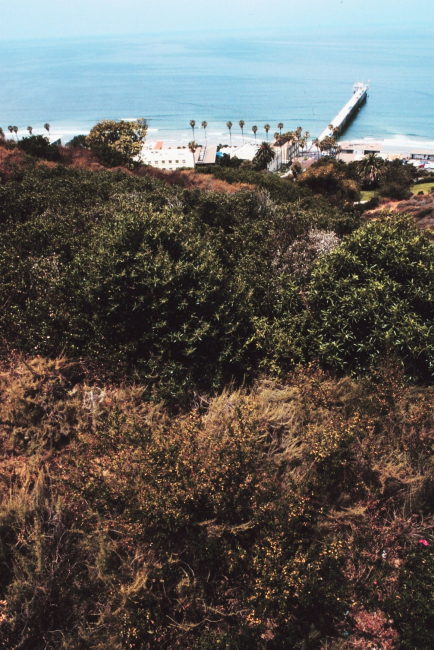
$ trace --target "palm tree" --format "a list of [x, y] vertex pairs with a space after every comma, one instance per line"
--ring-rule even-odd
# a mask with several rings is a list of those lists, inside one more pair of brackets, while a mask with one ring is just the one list
[[14, 132], [17, 140], [18, 142], [18, 137], [17, 135], [18, 131], [18, 127], [16, 126], [14, 126], [13, 129]]
[[[291, 144], [291, 151], [292, 149], [294, 144], [297, 140], [296, 134], [294, 131], [290, 131], [288, 135], [290, 144]], [[291, 160], [292, 158], [292, 152], [291, 154]]]
[[281, 134], [281, 132], [284, 126], [284, 124], [280, 122], [277, 126], [277, 127], [279, 130], [280, 136]]
[[239, 122], [239, 126], [240, 126], [242, 133], [243, 143], [244, 145], [243, 129], [245, 125], [245, 121], [241, 120]]
[[227, 127], [229, 131], [230, 135], [230, 145], [231, 143], [231, 129], [233, 125], [231, 121], [228, 121], [226, 124]]
[[192, 152], [193, 156], [193, 168], [195, 168], [195, 152], [197, 149], [199, 145], [194, 141], [191, 141], [188, 145], [189, 150]]
[[264, 129], [266, 132], [267, 138], [267, 142], [268, 140], [268, 134], [270, 127], [269, 123], [268, 125], [267, 123], [265, 126], [264, 124]]
[[32, 135], [33, 127], [29, 126], [27, 128], [28, 133], [29, 131], [30, 136]]
[[47, 131], [49, 134], [50, 130], [50, 125], [49, 123], [45, 123], [44, 126], [44, 127]]
[[363, 181], [369, 185], [371, 185], [377, 181], [379, 177], [384, 166], [384, 163], [382, 159], [378, 157], [376, 153], [370, 151], [359, 163], [359, 173]]
[[253, 163], [255, 164], [258, 169], [266, 169], [270, 163], [274, 160], [276, 154], [273, 148], [270, 143], [266, 142], [262, 142], [255, 155], [253, 159]]
[[318, 138], [317, 138], [313, 141], [313, 145], [317, 148], [318, 156], [319, 159], [320, 143], [320, 142]]
[[332, 136], [325, 136], [321, 141], [319, 145], [320, 150], [323, 151], [328, 151], [329, 155], [332, 157], [336, 157], [336, 154], [338, 149], [336, 141], [334, 137]]
[[207, 144], [207, 140], [206, 129], [208, 125], [206, 121], [203, 121], [201, 125], [204, 130], [205, 134], [206, 142]]
[[0, 126], [0, 140], [4, 140], [5, 138], [3, 129]]
[[278, 163], [280, 162], [280, 167], [282, 166], [283, 160], [282, 152], [282, 148], [285, 142], [285, 138], [281, 136], [281, 133], [275, 131], [274, 135], [275, 145], [280, 147], [280, 161], [278, 159]]
[[255, 124], [253, 127], [252, 125], [252, 132], [254, 133], [255, 139], [255, 143], [256, 141], [256, 136], [258, 128]]
[[192, 127], [193, 135], [193, 143], [194, 141], [194, 129], [196, 124], [195, 120], [191, 120], [190, 123], [191, 129]]
[[13, 130], [14, 127], [10, 125], [9, 124], [8, 129], [12, 136]]

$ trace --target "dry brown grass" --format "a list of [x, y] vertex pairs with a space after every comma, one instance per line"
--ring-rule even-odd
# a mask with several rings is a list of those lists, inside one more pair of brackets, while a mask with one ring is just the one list
[[0, 141], [0, 178], [7, 180], [15, 173], [20, 170], [24, 169], [25, 165], [25, 155], [20, 151], [16, 149], [9, 149], [4, 146], [3, 147]]
[[384, 212], [403, 214], [409, 214], [415, 219], [419, 227], [423, 230], [434, 230], [434, 194], [427, 194], [423, 195], [414, 195], [409, 199], [401, 201], [384, 201], [378, 208], [364, 213], [369, 218], [375, 218], [379, 216]]
[[[251, 481], [258, 481], [257, 488], [277, 490], [279, 494], [297, 494], [294, 507], [308, 495], [309, 508], [316, 521], [314, 529], [307, 527], [303, 544], [331, 545], [341, 562], [341, 578], [347, 589], [351, 637], [343, 641], [346, 620], [335, 623], [342, 639], [331, 638], [314, 647], [358, 649], [379, 647], [391, 650], [397, 642], [397, 629], [386, 613], [384, 601], [396, 591], [408, 549], [432, 531], [430, 504], [433, 495], [431, 461], [434, 426], [434, 389], [405, 386], [391, 364], [368, 380], [336, 379], [313, 367], [295, 373], [282, 382], [265, 377], [249, 389], [227, 390], [215, 397], [196, 397], [194, 411], [173, 415], [160, 405], [143, 401], [143, 386], [106, 384], [90, 377], [81, 364], [70, 364], [68, 360], [16, 357], [0, 373], [0, 408], [2, 460], [0, 464], [1, 523], [15, 531], [9, 541], [24, 567], [19, 569], [7, 606], [0, 613], [12, 625], [10, 603], [30, 603], [16, 617], [17, 625], [37, 625], [48, 613], [54, 617], [59, 580], [72, 571], [81, 589], [81, 556], [86, 558], [83, 590], [89, 580], [99, 591], [98, 622], [85, 630], [90, 648], [99, 648], [116, 636], [122, 611], [134, 620], [134, 603], [154, 591], [152, 585], [165, 565], [165, 589], [169, 589], [170, 575], [176, 574], [169, 599], [161, 591], [161, 607], [167, 607], [171, 597], [181, 614], [178, 628], [161, 626], [160, 633], [171, 639], [172, 647], [191, 647], [197, 625], [187, 612], [197, 600], [199, 578], [208, 579], [191, 557], [184, 566], [178, 553], [147, 545], [142, 528], [143, 517], [152, 503], [152, 520], [165, 507], [172, 526], [185, 504], [208, 495], [223, 505], [227, 495], [216, 485], [240, 486], [230, 483], [232, 474], [253, 462], [243, 479], [243, 490], [248, 490]], [[197, 536], [204, 535], [210, 546], [231, 539], [247, 540], [259, 533], [251, 517], [234, 521], [214, 516], [199, 521]], [[229, 585], [217, 583], [221, 600], [206, 607], [203, 616], [227, 608], [230, 617], [244, 606], [237, 582]], [[83, 609], [95, 607], [89, 595]], [[176, 636], [177, 628], [186, 637], [185, 643]], [[191, 551], [182, 546], [183, 559]]]
[[[193, 170], [171, 171], [158, 170], [151, 167], [145, 167], [134, 170], [124, 167], [105, 168], [87, 148], [61, 147], [62, 163], [40, 160], [35, 164], [39, 167], [54, 168], [61, 164], [72, 167], [92, 171], [106, 170], [115, 172], [120, 171], [131, 175], [150, 176], [169, 184], [188, 189], [198, 189], [204, 191], [234, 193], [247, 189], [254, 190], [254, 186], [246, 183], [237, 183], [231, 184], [223, 180], [217, 179], [211, 175], [197, 173]], [[7, 179], [16, 171], [25, 167], [25, 155], [17, 149], [8, 149], [0, 144], [0, 176]]]
[[171, 185], [174, 185], [185, 188], [194, 189], [194, 188], [206, 191], [218, 192], [235, 193], [241, 190], [247, 189], [251, 190], [256, 189], [252, 185], [245, 183], [237, 183], [231, 184], [223, 180], [217, 179], [210, 175], [197, 173], [193, 170], [167, 171], [160, 170], [150, 167], [140, 169], [137, 173], [140, 175], [150, 176], [166, 182]]

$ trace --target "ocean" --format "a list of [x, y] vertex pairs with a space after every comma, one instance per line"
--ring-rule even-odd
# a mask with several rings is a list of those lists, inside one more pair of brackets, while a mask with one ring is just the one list
[[239, 32], [175, 34], [64, 40], [0, 41], [0, 126], [7, 132], [8, 125], [18, 125], [21, 137], [29, 125], [42, 134], [45, 121], [51, 124], [51, 138], [62, 136], [64, 142], [79, 133], [87, 133], [96, 122], [103, 119], [131, 119], [144, 116], [149, 122], [148, 140], [162, 140], [169, 144], [184, 144], [192, 139], [190, 120], [196, 120], [195, 140], [202, 142], [206, 138], [200, 122], [208, 121], [207, 142], [230, 143], [226, 121], [233, 121], [232, 143], [241, 142], [242, 136], [238, 121], [245, 120], [244, 138], [252, 137], [251, 126], [258, 125], [258, 138], [265, 139], [264, 125], [269, 122], [272, 135], [281, 121], [285, 131], [301, 126], [314, 137], [319, 135], [351, 95], [353, 84], [358, 81], [370, 82], [369, 99], [344, 135], [344, 139], [381, 139], [399, 148], [422, 142], [434, 149], [434, 29], [423, 25], [419, 28], [393, 30], [365, 27], [342, 30], [311, 31], [307, 25], [282, 32]]

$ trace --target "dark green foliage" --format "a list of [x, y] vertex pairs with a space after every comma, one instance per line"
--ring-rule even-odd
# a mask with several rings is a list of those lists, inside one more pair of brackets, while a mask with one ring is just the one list
[[291, 180], [283, 179], [276, 175], [249, 169], [240, 168], [236, 169], [228, 167], [214, 166], [201, 166], [199, 173], [210, 173], [216, 178], [223, 180], [229, 183], [247, 183], [255, 186], [268, 194], [274, 201], [291, 202], [312, 196], [311, 192], [299, 186]]
[[365, 210], [372, 210], [377, 209], [380, 203], [380, 200], [378, 196], [374, 196], [366, 202], [363, 206], [364, 211]]
[[235, 156], [233, 157], [223, 151], [220, 153], [224, 154], [221, 156], [217, 156], [216, 160], [216, 164], [222, 167], [229, 168], [239, 168], [243, 162], [243, 161]]
[[298, 181], [299, 185], [310, 190], [315, 194], [320, 194], [326, 197], [332, 204], [337, 206], [355, 202], [359, 199], [360, 195], [359, 187], [354, 177], [353, 170], [344, 163], [336, 160], [328, 156], [325, 156], [311, 166], [304, 174], [299, 176]]
[[18, 141], [16, 146], [27, 154], [34, 157], [50, 161], [58, 162], [61, 160], [61, 156], [58, 145], [50, 144], [49, 138], [40, 135], [30, 135], [32, 136], [25, 137]]
[[[54, 168], [43, 167], [30, 167], [24, 171], [20, 170], [12, 180], [0, 185], [0, 223], [9, 222], [30, 222], [48, 210], [63, 211], [66, 220], [70, 211], [74, 212], [75, 208], [84, 211], [96, 205], [106, 204], [118, 194], [126, 193], [132, 195], [145, 191], [154, 192], [158, 206], [165, 200], [162, 196], [172, 196], [173, 192], [170, 187], [148, 177], [138, 178], [123, 173], [101, 172], [95, 173], [58, 165]], [[84, 222], [90, 222], [85, 213], [81, 216]]]
[[380, 196], [392, 199], [401, 200], [411, 197], [410, 188], [417, 176], [418, 172], [414, 165], [405, 164], [400, 160], [395, 160], [386, 164], [382, 170], [378, 192]]
[[311, 341], [323, 363], [340, 371], [358, 371], [378, 362], [385, 354], [395, 354], [400, 358], [407, 373], [415, 380], [425, 379], [431, 381], [434, 377], [434, 247], [407, 217], [386, 217], [362, 228], [351, 235], [339, 248], [319, 262], [307, 291], [309, 312], [312, 318]]
[[86, 139], [87, 135], [76, 135], [68, 142], [66, 146], [71, 147], [87, 147]]
[[[217, 390], [230, 380], [247, 381], [262, 369], [281, 374], [319, 355], [324, 364], [338, 370], [364, 371], [385, 353], [397, 354], [412, 379], [432, 379], [432, 245], [405, 220], [390, 219], [359, 228], [360, 213], [333, 208], [296, 184], [273, 176], [245, 170], [222, 169], [238, 182], [244, 173], [262, 187], [260, 192], [244, 190], [231, 194], [184, 190], [147, 177], [115, 172], [91, 172], [60, 166], [31, 166], [0, 186], [0, 216], [3, 226], [0, 250], [0, 322], [4, 353], [12, 348], [48, 355], [87, 356], [118, 376], [138, 376], [166, 399], [185, 399], [190, 389]], [[309, 232], [333, 231], [341, 238], [353, 233], [335, 253], [323, 257], [306, 286], [316, 259], [324, 253], [314, 248]], [[294, 250], [304, 262], [292, 263]], [[274, 202], [262, 191], [277, 196]], [[303, 246], [311, 246], [303, 259]]]
[[402, 569], [397, 588], [387, 603], [401, 637], [400, 649], [405, 650], [423, 650], [434, 647], [434, 595], [433, 591], [434, 575], [434, 556], [432, 543], [428, 547], [417, 541], [408, 556], [406, 563]]
[[254, 342], [256, 318], [273, 312], [272, 270], [269, 243], [272, 214], [261, 196], [250, 192], [228, 195], [176, 190], [154, 180], [119, 174], [83, 172], [59, 167], [53, 170], [40, 168], [29, 172], [21, 182], [17, 180], [1, 186], [3, 219], [8, 225], [4, 232], [0, 256], [1, 294], [7, 308], [1, 314], [2, 331], [9, 345], [46, 354], [89, 355], [102, 361], [117, 372], [137, 372], [151, 384], [162, 384], [166, 395], [182, 394], [185, 387], [199, 385], [215, 388], [234, 377], [241, 379], [252, 372], [257, 363]]
[[258, 170], [266, 170], [268, 166], [276, 157], [276, 153], [274, 149], [270, 143], [266, 142], [262, 142], [257, 151], [254, 157], [253, 162], [254, 167]]

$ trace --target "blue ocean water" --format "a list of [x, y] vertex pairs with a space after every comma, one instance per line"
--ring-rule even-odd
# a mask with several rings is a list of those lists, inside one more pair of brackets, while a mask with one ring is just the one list
[[[228, 142], [227, 120], [234, 122], [233, 138], [235, 142], [241, 138], [238, 120], [246, 121], [245, 135], [255, 123], [259, 128], [258, 134], [264, 137], [263, 125], [269, 122], [272, 134], [281, 120], [287, 130], [301, 126], [315, 136], [321, 132], [351, 95], [353, 82], [370, 81], [369, 99], [345, 135], [350, 138], [361, 138], [434, 141], [434, 29], [423, 25], [416, 30], [391, 30], [366, 27], [346, 30], [273, 32], [183, 34], [41, 41], [0, 41], [0, 126], [17, 125], [22, 133], [29, 124], [41, 133], [45, 122], [50, 122], [52, 133], [67, 137], [89, 130], [98, 120], [144, 117], [150, 121], [149, 138], [181, 142], [191, 140], [190, 120], [208, 121], [208, 140]], [[196, 129], [196, 140], [203, 140], [203, 131]]]

